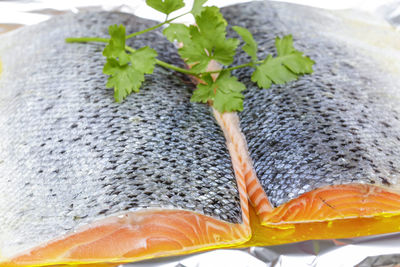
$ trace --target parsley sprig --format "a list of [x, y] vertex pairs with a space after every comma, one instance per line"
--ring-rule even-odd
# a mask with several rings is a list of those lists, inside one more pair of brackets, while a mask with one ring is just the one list
[[[298, 79], [299, 75], [312, 74], [314, 61], [294, 48], [292, 35], [288, 35], [281, 38], [277, 37], [275, 42], [276, 56], [270, 54], [261, 60], [257, 56], [258, 46], [252, 35], [247, 29], [237, 26], [232, 27], [245, 43], [241, 48], [250, 57], [249, 62], [241, 65], [231, 66], [240, 42], [238, 38], [226, 38], [226, 31], [227, 23], [217, 7], [204, 6], [207, 0], [195, 0], [191, 11], [169, 19], [169, 15], [185, 6], [183, 0], [146, 0], [147, 5], [166, 15], [165, 21], [143, 31], [127, 34], [124, 25], [109, 25], [110, 38], [87, 37], [71, 38], [65, 40], [70, 43], [102, 42], [107, 44], [102, 53], [107, 59], [102, 72], [109, 76], [106, 87], [114, 89], [114, 97], [117, 102], [121, 102], [129, 95], [134, 92], [139, 92], [141, 86], [145, 79], [145, 74], [152, 74], [156, 65], [194, 76], [200, 80], [191, 98], [192, 102], [210, 103], [220, 112], [242, 111], [244, 97], [242, 93], [247, 87], [232, 75], [230, 71], [241, 68], [248, 67], [254, 69], [250, 79], [261, 88], [267, 89], [273, 84], [283, 84]], [[181, 43], [178, 53], [191, 68], [187, 69], [172, 65], [157, 59], [157, 51], [147, 46], [136, 50], [126, 45], [126, 40], [159, 28], [165, 26], [163, 33], [169, 41]], [[174, 23], [172, 21], [190, 13], [194, 16], [196, 24], [188, 26]], [[219, 62], [222, 70], [206, 71], [211, 61]]]

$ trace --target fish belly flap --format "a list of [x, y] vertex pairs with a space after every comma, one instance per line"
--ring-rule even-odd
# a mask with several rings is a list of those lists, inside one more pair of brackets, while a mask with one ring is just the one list
[[346, 185], [338, 185], [322, 187], [306, 193], [276, 208], [271, 213], [263, 213], [261, 217], [264, 225], [273, 225], [310, 222], [327, 221], [341, 219], [379, 216], [385, 214], [400, 214], [400, 194], [386, 190], [378, 186], [359, 184], [350, 184]]
[[59, 239], [55, 240], [17, 256], [6, 262], [1, 263], [1, 266], [42, 266], [64, 264], [77, 264], [116, 263], [130, 262], [157, 257], [173, 255], [179, 255], [197, 251], [209, 250], [215, 248], [232, 246], [247, 241], [250, 235], [248, 226], [239, 224], [226, 223], [211, 217], [182, 210], [156, 210], [154, 211], [144, 211], [127, 213], [120, 216], [107, 218], [83, 229]]

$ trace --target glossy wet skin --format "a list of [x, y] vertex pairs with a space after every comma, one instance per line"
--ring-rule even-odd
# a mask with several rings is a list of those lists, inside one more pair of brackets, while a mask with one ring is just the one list
[[[274, 85], [270, 90], [260, 90], [249, 80], [250, 72], [246, 70], [240, 70], [236, 72], [248, 88], [244, 105], [244, 111], [239, 114], [242, 131], [246, 137], [251, 157], [258, 177], [273, 206], [278, 206], [311, 190], [328, 185], [358, 183], [382, 186], [394, 190], [399, 190], [400, 168], [400, 97], [399, 79], [392, 72], [393, 68], [386, 68], [378, 58], [390, 60], [383, 49], [376, 48], [373, 43], [365, 43], [358, 35], [350, 36], [340, 30], [344, 27], [351, 27], [345, 19], [330, 13], [293, 5], [278, 3], [252, 3], [223, 9], [229, 24], [248, 27], [260, 45], [260, 57], [273, 51], [275, 37], [293, 33], [295, 46], [316, 61], [314, 74], [283, 86]], [[240, 65], [249, 59], [242, 53], [235, 61]], [[400, 56], [397, 50], [393, 57]]]
[[[66, 234], [80, 226], [105, 217], [147, 208], [183, 209], [197, 212], [226, 222], [241, 223], [241, 212], [236, 182], [222, 132], [216, 124], [208, 107], [202, 104], [191, 104], [189, 100], [193, 86], [184, 77], [157, 67], [154, 75], [149, 76], [141, 93], [130, 97], [122, 104], [115, 103], [112, 90], [105, 88], [106, 77], [102, 73], [103, 58], [101, 54], [103, 44], [65, 44], [64, 38], [72, 36], [105, 36], [109, 24], [124, 23], [130, 32], [145, 28], [152, 23], [126, 15], [114, 13], [95, 13], [64, 16], [34, 27], [3, 36], [0, 42], [0, 56], [3, 61], [3, 71], [0, 83], [0, 248], [2, 255], [10, 255]], [[130, 44], [136, 48], [147, 44], [159, 51], [163, 60], [176, 64], [180, 63], [173, 47], [158, 31], [135, 40]]]

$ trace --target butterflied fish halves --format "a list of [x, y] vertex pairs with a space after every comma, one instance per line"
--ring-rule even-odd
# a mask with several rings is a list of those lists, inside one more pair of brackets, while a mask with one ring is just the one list
[[[185, 78], [167, 70], [156, 68], [155, 74], [148, 77], [140, 93], [133, 95], [121, 104], [115, 103], [112, 90], [105, 89], [105, 77], [102, 73], [103, 58], [101, 52], [103, 44], [65, 44], [65, 37], [106, 35], [108, 25], [124, 23], [132, 33], [151, 26], [155, 23], [125, 14], [104, 12], [62, 16], [38, 25], [21, 29], [0, 38], [0, 57], [4, 66], [0, 81], [0, 261], [11, 266], [109, 262], [122, 262], [200, 250], [212, 247], [227, 246], [246, 241], [250, 236], [246, 194], [243, 180], [237, 184], [223, 134], [206, 105], [189, 103], [193, 86]], [[149, 45], [158, 50], [162, 59], [175, 64], [180, 63], [175, 47], [156, 31], [134, 39], [130, 44], [135, 47]]]
[[[106, 36], [109, 24], [125, 24], [129, 33], [155, 25], [149, 21], [121, 13], [87, 13], [61, 16], [44, 23], [6, 34], [0, 38], [0, 55], [3, 71], [0, 77], [0, 262], [11, 266], [114, 262], [123, 262], [242, 244], [252, 236], [255, 244], [291, 242], [311, 238], [336, 238], [322, 234], [329, 231], [342, 237], [355, 235], [351, 227], [368, 228], [363, 234], [398, 230], [398, 223], [392, 223], [387, 229], [379, 223], [363, 220], [383, 215], [389, 222], [393, 216], [400, 213], [400, 46], [400, 37], [398, 33], [355, 12], [345, 11], [327, 11], [284, 3], [254, 2], [221, 9], [230, 24], [247, 27], [258, 41], [260, 58], [274, 51], [274, 37], [292, 34], [296, 47], [316, 62], [313, 74], [287, 84], [260, 90], [251, 82], [249, 69], [236, 70], [235, 74], [247, 85], [243, 112], [221, 114], [205, 105], [190, 103], [193, 86], [187, 77], [156, 67], [154, 74], [147, 77], [141, 92], [130, 96], [121, 104], [114, 103], [112, 90], [105, 89], [106, 78], [102, 73], [102, 44], [65, 44], [64, 39], [71, 36]], [[130, 40], [129, 44], [136, 48], [149, 45], [158, 51], [162, 60], [175, 64], [181, 64], [175, 48], [157, 30]], [[249, 222], [248, 197], [252, 204], [262, 227], [255, 221]], [[349, 220], [356, 219], [363, 224], [341, 224], [332, 228], [328, 222]], [[243, 52], [235, 60], [240, 65], [249, 60]]]

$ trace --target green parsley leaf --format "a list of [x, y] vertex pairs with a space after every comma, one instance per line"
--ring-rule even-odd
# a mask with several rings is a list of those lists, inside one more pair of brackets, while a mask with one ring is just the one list
[[213, 59], [220, 63], [225, 65], [229, 65], [232, 64], [234, 57], [236, 53], [236, 49], [239, 44], [239, 40], [238, 39], [230, 38], [231, 39], [226, 39], [220, 43], [216, 45], [214, 51], [213, 55]]
[[216, 82], [218, 87], [216, 93], [213, 105], [218, 111], [222, 112], [243, 111], [243, 101], [244, 97], [242, 93], [246, 88], [244, 84], [238, 81], [236, 77], [230, 76], [230, 72], [224, 71], [218, 77]]
[[163, 33], [170, 42], [174, 42], [176, 40], [179, 42], [187, 43], [190, 42], [190, 34], [189, 27], [183, 24], [170, 24], [168, 27], [163, 30]]
[[211, 60], [215, 60], [221, 64], [228, 65], [232, 63], [235, 52], [239, 42], [237, 39], [226, 39], [226, 27], [227, 23], [217, 7], [205, 7], [201, 14], [195, 18], [197, 26], [191, 25], [189, 28], [190, 38], [183, 40], [183, 47], [178, 50], [181, 57], [185, 59], [188, 64], [193, 64], [192, 70], [199, 72], [204, 71]]
[[184, 1], [182, 0], [146, 0], [146, 4], [151, 7], [167, 15], [168, 15], [174, 11], [175, 11], [185, 6]]
[[278, 84], [283, 84], [297, 79], [297, 75], [293, 73], [283, 65], [285, 58], [279, 57], [274, 58], [270, 55], [269, 55], [264, 62], [260, 65], [258, 67], [262, 72], [266, 76], [270, 79], [271, 79], [273, 83]]
[[114, 88], [114, 97], [117, 102], [122, 102], [127, 96], [133, 92], [138, 92], [141, 85], [144, 80], [144, 74], [134, 69], [133, 66], [127, 64], [122, 66], [118, 62], [118, 61], [112, 58], [108, 58], [106, 64], [104, 65], [103, 72], [106, 74], [111, 75], [108, 79], [106, 86], [108, 88]]
[[197, 89], [193, 92], [191, 99], [191, 102], [196, 102], [207, 103], [208, 100], [210, 100], [214, 99], [215, 93], [214, 83], [213, 79], [210, 74], [206, 74], [202, 79], [205, 83], [206, 84], [200, 83], [197, 85]]
[[293, 40], [292, 35], [288, 35], [281, 38], [277, 37], [275, 40], [275, 44], [277, 51], [278, 56], [283, 56], [291, 53], [295, 50], [293, 46]]
[[204, 8], [203, 5], [208, 1], [206, 0], [194, 0], [193, 6], [191, 12], [195, 17], [199, 15], [200, 15]]
[[213, 105], [218, 111], [223, 112], [239, 111], [243, 110], [243, 101], [244, 97], [241, 92], [246, 89], [243, 83], [239, 82], [236, 77], [230, 75], [230, 72], [226, 71], [222, 71], [217, 78], [215, 82], [209, 73], [203, 77], [203, 81], [207, 84], [198, 84], [197, 88], [192, 95], [191, 102], [200, 102], [205, 103], [209, 100], [213, 101]]
[[233, 26], [232, 28], [239, 34], [245, 43], [245, 45], [241, 48], [253, 59], [251, 60], [256, 61], [257, 59], [257, 51], [258, 49], [257, 44], [252, 35], [247, 29], [239, 26]]
[[270, 87], [272, 83], [279, 84], [283, 84], [297, 79], [299, 75], [305, 74], [314, 72], [313, 71], [312, 67], [315, 62], [308, 57], [304, 56], [303, 53], [297, 50], [293, 46], [292, 36], [290, 35], [281, 38], [277, 38], [275, 43], [278, 56], [274, 58], [270, 55], [259, 65], [256, 68], [251, 77], [252, 81], [257, 83], [261, 87], [266, 89]]
[[251, 79], [254, 83], [255, 81], [259, 87], [262, 88], [269, 89], [267, 88], [271, 87], [272, 83], [271, 79], [270, 79], [264, 74], [262, 69], [259, 69], [261, 68], [257, 66], [251, 77]]
[[134, 69], [138, 71], [141, 71], [142, 73], [149, 74], [153, 73], [154, 67], [155, 67], [156, 61], [157, 52], [153, 49], [147, 46], [146, 46], [137, 50], [130, 55], [130, 60]]
[[[213, 6], [211, 7], [205, 7], [201, 14], [196, 17], [197, 30], [201, 33], [201, 37], [206, 38], [207, 44], [212, 45], [211, 39], [212, 41], [216, 38], [220, 41], [224, 40], [226, 35], [226, 29], [227, 23], [220, 12], [218, 7]], [[209, 29], [213, 26], [214, 28]]]
[[103, 73], [110, 75], [107, 82], [106, 87], [109, 88], [114, 88], [114, 97], [117, 102], [122, 102], [127, 96], [133, 92], [139, 92], [139, 89], [142, 83], [145, 79], [144, 74], [150, 74], [153, 72], [156, 61], [155, 57], [157, 56], [156, 51], [148, 47], [144, 47], [137, 50], [128, 56], [131, 64], [120, 64], [120, 62], [113, 58], [107, 58], [107, 61], [103, 69]]
[[126, 53], [125, 48], [125, 38], [126, 34], [125, 27], [122, 25], [110, 25], [109, 28], [110, 39], [108, 44], [104, 49], [103, 51], [103, 55], [107, 58], [119, 59], [120, 64], [124, 65], [128, 63], [130, 59], [129, 60], [129, 55]]
[[316, 63], [301, 52], [297, 50], [293, 47], [293, 40], [292, 35], [288, 35], [282, 38], [276, 38], [276, 44], [277, 52], [279, 57], [285, 57], [285, 60], [283, 62], [284, 65], [293, 72], [297, 74], [309, 74], [313, 72], [312, 66]]

